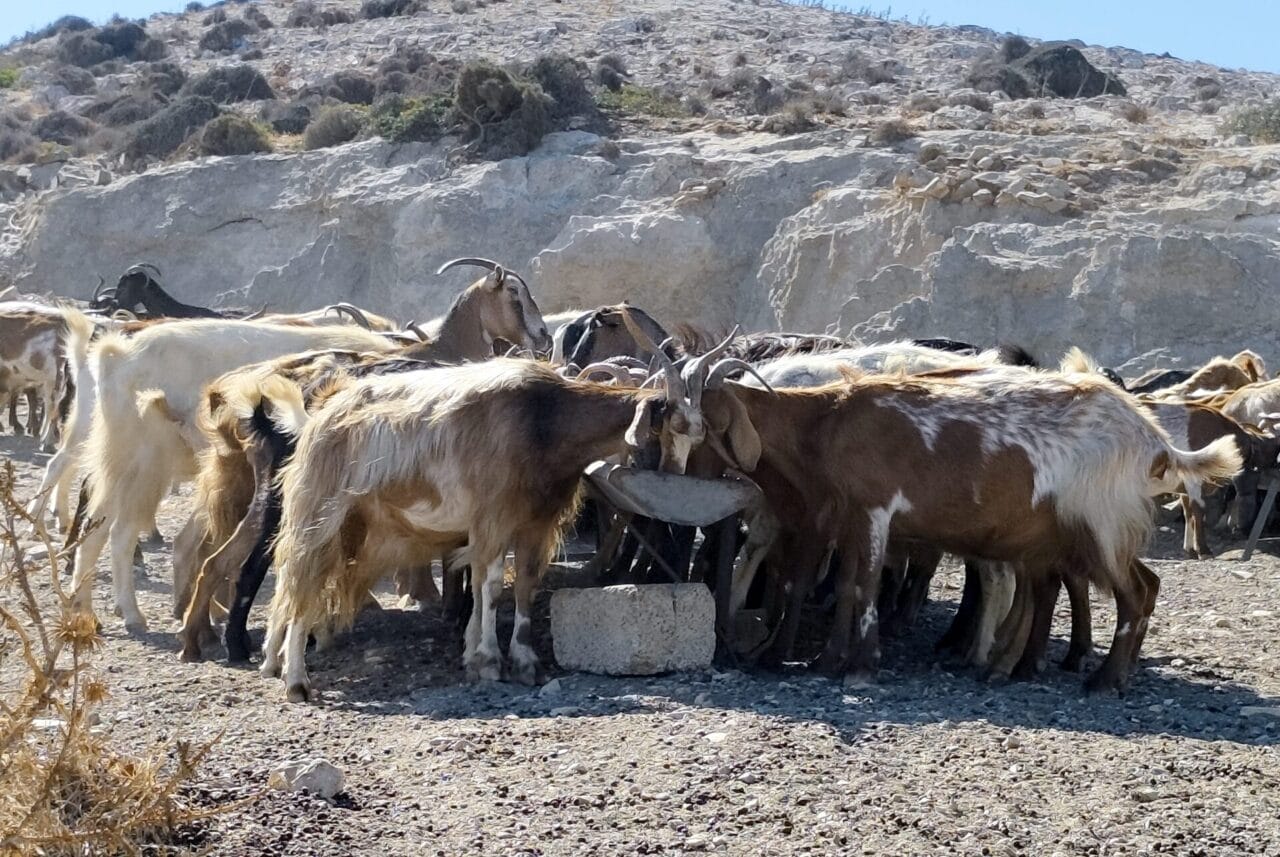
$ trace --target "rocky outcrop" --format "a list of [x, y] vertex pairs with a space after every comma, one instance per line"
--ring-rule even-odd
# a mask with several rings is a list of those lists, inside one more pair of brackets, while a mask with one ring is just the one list
[[[466, 279], [433, 275], [438, 264], [458, 255], [488, 255], [525, 272], [546, 312], [629, 299], [670, 323], [834, 331], [862, 338], [943, 334], [980, 342], [1015, 341], [1050, 359], [1078, 343], [1109, 364], [1140, 369], [1154, 362], [1192, 363], [1219, 351], [1274, 347], [1279, 317], [1268, 298], [1280, 284], [1276, 223], [1280, 221], [1280, 150], [1219, 133], [1213, 112], [1226, 97], [1248, 100], [1274, 86], [1272, 76], [1222, 70], [1117, 48], [1063, 51], [1086, 77], [1122, 70], [1130, 96], [1012, 99], [964, 87], [965, 70], [999, 46], [998, 34], [978, 28], [930, 28], [776, 4], [706, 3], [692, 9], [649, 0], [653, 15], [615, 19], [592, 4], [565, 4], [564, 15], [535, 31], [501, 4], [487, 6], [476, 32], [409, 16], [336, 26], [326, 34], [283, 25], [255, 37], [266, 58], [254, 61], [281, 97], [393, 46], [407, 32], [430, 51], [473, 52], [491, 40], [525, 59], [544, 49], [622, 51], [634, 83], [658, 86], [700, 75], [721, 82], [754, 75], [846, 105], [845, 117], [821, 116], [813, 132], [784, 135], [755, 130], [775, 125], [733, 113], [725, 99], [706, 117], [624, 126], [613, 141], [580, 130], [551, 135], [528, 156], [478, 164], [459, 157], [458, 141], [394, 145], [376, 139], [318, 151], [195, 160], [122, 175], [120, 163], [79, 158], [0, 170], [0, 277], [24, 290], [87, 297], [99, 275], [110, 278], [139, 259], [158, 263], [173, 294], [185, 301], [305, 309], [344, 299], [408, 320], [440, 314]], [[194, 76], [220, 62], [175, 37], [172, 52]], [[1062, 46], [1028, 44], [1022, 67]], [[111, 90], [120, 74], [97, 79], [98, 94]]]
[[[627, 140], [616, 150], [586, 132], [556, 135], [530, 157], [451, 167], [444, 147], [363, 142], [327, 152], [209, 159], [122, 178], [102, 187], [86, 183], [30, 197], [13, 213], [24, 240], [0, 257], [21, 290], [87, 296], [97, 280], [142, 259], [158, 263], [179, 299], [305, 309], [344, 298], [408, 320], [441, 313], [463, 282], [431, 273], [448, 257], [490, 255], [527, 272], [546, 311], [628, 299], [670, 322], [837, 331], [864, 338], [945, 334], [980, 342], [1017, 341], [1050, 358], [1079, 343], [1110, 364], [1150, 362], [1163, 349], [1188, 362], [1237, 346], [1269, 347], [1280, 314], [1268, 298], [1280, 285], [1275, 224], [1280, 202], [1269, 178], [1280, 173], [1280, 153], [1254, 149], [1246, 166], [1239, 152], [1201, 153], [1198, 166], [1176, 165], [1167, 152], [1122, 145], [1104, 150], [1088, 137], [1040, 139], [1028, 146], [992, 132], [937, 132], [891, 152], [829, 132], [796, 137], [688, 135], [675, 139]], [[1106, 205], [1105, 194], [1161, 195], [1160, 206], [1124, 208]]]

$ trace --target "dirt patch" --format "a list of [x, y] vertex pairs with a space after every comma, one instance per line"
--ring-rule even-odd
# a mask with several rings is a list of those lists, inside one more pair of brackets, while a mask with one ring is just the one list
[[[147, 552], [138, 595], [153, 632], [134, 639], [108, 611], [109, 586], [103, 573], [94, 592], [107, 640], [99, 661], [112, 690], [101, 725], [119, 744], [143, 750], [173, 733], [199, 742], [224, 729], [193, 798], [212, 805], [248, 798], [243, 807], [211, 820], [200, 841], [216, 854], [671, 854], [710, 851], [734, 854], [1275, 854], [1280, 841], [1277, 742], [1280, 737], [1280, 562], [1265, 550], [1241, 564], [1237, 544], [1221, 559], [1194, 563], [1174, 559], [1181, 531], [1160, 533], [1150, 556], [1164, 583], [1140, 668], [1127, 698], [1084, 699], [1079, 677], [1052, 670], [1039, 681], [998, 686], [934, 662], [930, 651], [959, 598], [961, 574], [950, 567], [935, 580], [931, 600], [911, 638], [889, 641], [879, 685], [852, 689], [798, 670], [781, 674], [730, 671], [639, 679], [611, 679], [562, 673], [549, 690], [464, 683], [459, 631], [433, 615], [401, 612], [383, 592], [383, 612], [365, 612], [332, 651], [308, 657], [319, 701], [308, 706], [284, 704], [282, 683], [215, 661], [189, 665], [177, 661], [167, 547]], [[333, 801], [265, 790], [269, 770], [280, 762], [318, 755], [345, 770], [348, 790]], [[44, 461], [28, 438], [0, 438], [32, 492]], [[187, 489], [164, 503], [159, 526], [171, 539], [191, 502]], [[1111, 606], [1096, 597], [1097, 640], [1110, 639]], [[1065, 653], [1068, 622], [1064, 598], [1050, 657]], [[545, 596], [534, 620], [547, 658]], [[13, 686], [15, 665], [5, 663], [0, 686]], [[262, 607], [250, 619], [255, 639], [261, 639]]]

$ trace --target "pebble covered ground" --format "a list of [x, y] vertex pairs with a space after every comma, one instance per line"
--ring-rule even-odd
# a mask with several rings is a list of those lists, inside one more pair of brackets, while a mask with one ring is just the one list
[[[403, 854], [972, 854], [1005, 855], [1280, 854], [1280, 640], [1280, 563], [1267, 545], [1247, 564], [1233, 543], [1214, 561], [1177, 560], [1181, 523], [1158, 535], [1150, 555], [1164, 585], [1138, 673], [1126, 698], [1083, 698], [1079, 677], [1051, 669], [1041, 680], [994, 687], [971, 672], [935, 664], [930, 650], [958, 601], [962, 574], [954, 568], [936, 577], [930, 603], [911, 637], [890, 644], [879, 684], [851, 689], [799, 669], [782, 674], [732, 670], [631, 679], [559, 674], [543, 688], [466, 684], [460, 669], [460, 633], [434, 616], [391, 609], [365, 614], [333, 650], [308, 659], [320, 700], [308, 706], [284, 703], [281, 683], [214, 659], [198, 664], [179, 663], [170, 606], [169, 548], [150, 550], [138, 586], [151, 633], [131, 638], [108, 610], [109, 587], [104, 574], [94, 592], [107, 640], [97, 662], [112, 688], [101, 725], [115, 745], [140, 753], [173, 737], [202, 742], [222, 733], [187, 796], [198, 805], [235, 805], [197, 831], [199, 845], [218, 855]], [[346, 774], [346, 790], [331, 800], [267, 788], [268, 773], [282, 762], [326, 758]], [[24, 490], [33, 491], [43, 459], [29, 439], [4, 437], [0, 449], [17, 462]], [[191, 502], [186, 490], [165, 502], [159, 522], [166, 537], [174, 536]], [[1111, 607], [1095, 598], [1096, 640], [1110, 640]], [[1067, 618], [1063, 599], [1051, 655], [1066, 651]], [[0, 688], [11, 688], [19, 673], [9, 658], [0, 671]], [[547, 657], [545, 599], [536, 625]], [[258, 609], [250, 627], [258, 633], [264, 617]]]

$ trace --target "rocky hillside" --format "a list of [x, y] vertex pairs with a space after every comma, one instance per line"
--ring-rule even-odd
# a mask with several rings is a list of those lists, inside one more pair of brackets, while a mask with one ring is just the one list
[[1278, 78], [1115, 48], [1031, 43], [974, 27], [928, 27], [764, 0], [601, 2], [374, 0], [317, 4], [274, 2], [220, 4], [86, 31], [73, 21], [9, 47], [0, 61], [0, 278], [26, 291], [82, 296], [138, 259], [156, 262], [181, 299], [303, 309], [341, 298], [419, 320], [442, 311], [461, 280], [434, 277], [435, 266], [456, 255], [489, 255], [527, 272], [545, 312], [627, 298], [665, 320], [841, 332], [854, 336], [948, 335], [980, 342], [1017, 341], [1048, 357], [1078, 342], [1107, 362], [1131, 368], [1192, 362], [1224, 348], [1280, 348], [1280, 155], [1265, 106]]

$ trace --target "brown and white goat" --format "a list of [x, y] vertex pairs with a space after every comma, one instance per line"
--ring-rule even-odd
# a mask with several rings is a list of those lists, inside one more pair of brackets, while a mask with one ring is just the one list
[[678, 450], [711, 442], [761, 485], [775, 512], [818, 545], [835, 541], [841, 554], [836, 620], [819, 665], [829, 670], [873, 676], [880, 654], [876, 606], [881, 564], [890, 537], [924, 541], [955, 554], [1019, 563], [1031, 579], [1055, 572], [1080, 573], [1115, 596], [1119, 618], [1111, 652], [1087, 685], [1093, 690], [1124, 688], [1149, 616], [1131, 565], [1150, 528], [1150, 498], [1185, 477], [1217, 482], [1235, 475], [1242, 463], [1232, 440], [1226, 437], [1195, 453], [1178, 449], [1136, 401], [1097, 376], [1013, 371], [959, 371], [909, 377], [867, 376], [808, 390], [762, 390], [722, 380], [717, 366], [701, 378], [685, 369], [690, 396], [650, 403], [651, 420]]
[[[480, 264], [497, 270], [462, 292], [427, 343], [414, 340], [390, 353], [316, 352], [285, 357], [239, 368], [213, 381], [206, 390], [200, 425], [209, 441], [197, 479], [195, 510], [174, 552], [175, 608], [184, 616], [182, 657], [189, 660], [199, 658], [201, 641], [210, 637], [209, 602], [219, 587], [238, 578], [252, 551], [270, 551], [258, 542], [274, 540], [275, 532], [262, 521], [276, 473], [291, 448], [273, 428], [263, 426], [255, 410], [281, 383], [301, 389], [305, 406], [312, 407], [314, 395], [331, 396], [358, 374], [389, 374], [420, 369], [428, 365], [484, 360], [490, 356], [489, 342], [499, 339], [541, 345], [545, 326], [537, 305], [518, 277], [499, 275], [500, 267], [479, 259]], [[247, 659], [246, 605], [234, 605], [227, 626], [228, 657]], [[433, 585], [419, 564], [417, 572], [396, 580], [406, 598], [426, 594]], [[238, 597], [252, 599], [257, 587], [254, 583]]]
[[[41, 447], [51, 450], [58, 432], [57, 403], [62, 379], [63, 354], [66, 326], [59, 309], [25, 302], [0, 302], [0, 401], [32, 389], [43, 410], [43, 426], [40, 437]], [[28, 395], [27, 431], [34, 436], [37, 416], [32, 396]]]
[[472, 571], [473, 612], [467, 627], [464, 664], [472, 678], [497, 679], [502, 675], [495, 602], [501, 589], [507, 547], [514, 549], [516, 618], [510, 646], [511, 677], [528, 684], [537, 680], [538, 660], [531, 646], [531, 603], [538, 580], [559, 542], [562, 524], [574, 510], [582, 471], [590, 462], [621, 452], [638, 404], [656, 393], [565, 379], [543, 364], [502, 358], [490, 362], [360, 379], [326, 401], [301, 430], [295, 455], [281, 473], [282, 519], [276, 550], [278, 579], [264, 652], [263, 674], [276, 674], [283, 663], [288, 699], [303, 700], [310, 694], [303, 656], [308, 632], [331, 613], [347, 622], [375, 580], [387, 571], [466, 543]]

